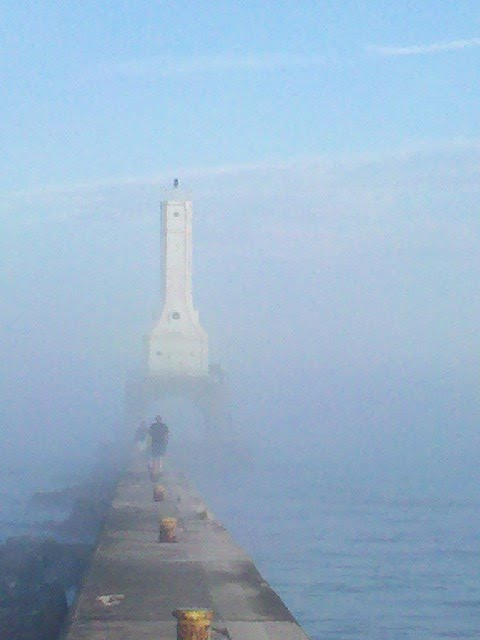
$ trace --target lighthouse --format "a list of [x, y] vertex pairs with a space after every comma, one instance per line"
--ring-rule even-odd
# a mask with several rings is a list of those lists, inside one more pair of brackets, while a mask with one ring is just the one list
[[163, 303], [160, 314], [151, 331], [144, 339], [145, 356], [140, 370], [131, 372], [126, 382], [125, 395], [126, 425], [130, 429], [137, 426], [152, 409], [154, 403], [163, 402], [170, 398], [181, 398], [197, 407], [203, 419], [204, 426], [210, 431], [232, 433], [230, 409], [230, 398], [227, 378], [220, 364], [209, 363], [208, 337], [200, 323], [198, 313], [193, 304], [192, 287], [192, 200], [180, 192], [176, 179], [173, 188], [161, 204], [161, 220], [163, 295]]
[[197, 310], [193, 307], [192, 286], [192, 201], [181, 197], [178, 188], [178, 180], [175, 180], [173, 190], [169, 198], [161, 203], [164, 293], [162, 313], [147, 340], [147, 375], [167, 377], [203, 377], [209, 375], [208, 337], [200, 323]]

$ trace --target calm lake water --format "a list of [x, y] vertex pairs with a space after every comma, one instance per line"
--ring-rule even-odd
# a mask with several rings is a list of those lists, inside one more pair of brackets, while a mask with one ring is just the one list
[[346, 487], [322, 486], [323, 479], [309, 466], [289, 472], [272, 466], [254, 470], [239, 481], [233, 478], [224, 486], [222, 496], [206, 478], [199, 480], [216, 514], [228, 527], [236, 539], [250, 554], [263, 574], [278, 592], [311, 637], [320, 640], [406, 640], [480, 637], [480, 502], [441, 498], [417, 498], [409, 496], [384, 497], [377, 487], [356, 491]]

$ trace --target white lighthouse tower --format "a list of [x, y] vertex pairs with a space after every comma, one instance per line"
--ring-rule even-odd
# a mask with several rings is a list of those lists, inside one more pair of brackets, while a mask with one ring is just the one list
[[178, 180], [175, 180], [171, 197], [162, 202], [163, 267], [164, 281], [164, 297], [162, 313], [155, 327], [147, 339], [147, 375], [167, 377], [203, 377], [209, 375], [208, 338], [199, 321], [198, 313], [193, 305], [192, 292], [192, 202], [181, 197], [178, 190]]
[[144, 420], [154, 403], [169, 398], [181, 398], [191, 402], [198, 407], [208, 430], [230, 432], [230, 404], [227, 382], [220, 364], [209, 364], [208, 337], [200, 323], [192, 298], [192, 203], [190, 199], [181, 195], [178, 188], [178, 180], [174, 180], [174, 190], [162, 203], [163, 276], [164, 280], [162, 312], [151, 333], [145, 338], [146, 356], [141, 371], [131, 373], [126, 382], [126, 425], [130, 428], [138, 426], [140, 420]]

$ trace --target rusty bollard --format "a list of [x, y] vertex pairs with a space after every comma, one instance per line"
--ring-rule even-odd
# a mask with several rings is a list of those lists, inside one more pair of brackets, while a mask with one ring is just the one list
[[153, 490], [153, 498], [155, 502], [160, 502], [164, 500], [166, 492], [165, 488], [161, 485], [156, 484]]
[[213, 619], [213, 611], [206, 609], [195, 609], [178, 609], [173, 612], [173, 616], [177, 618], [177, 640], [210, 640], [211, 636], [211, 623]]
[[177, 519], [172, 517], [165, 517], [160, 520], [159, 533], [159, 542], [163, 542], [172, 543], [177, 541], [176, 534], [177, 523]]

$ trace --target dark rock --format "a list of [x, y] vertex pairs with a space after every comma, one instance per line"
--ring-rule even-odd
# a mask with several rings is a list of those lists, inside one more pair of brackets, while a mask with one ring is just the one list
[[88, 540], [93, 542], [97, 536], [106, 516], [110, 501], [102, 500], [97, 500], [85, 497], [76, 500], [74, 504], [71, 512], [67, 518], [61, 522], [53, 522], [47, 523], [48, 529], [62, 536], [76, 540]]
[[26, 589], [22, 598], [17, 597], [2, 601], [0, 605], [0, 639], [5, 640], [54, 640], [58, 635], [64, 622], [68, 609], [64, 588], [58, 584], [44, 584], [36, 590]]
[[[58, 637], [68, 610], [67, 596], [72, 599], [93, 550], [93, 544], [63, 542], [47, 537], [18, 536], [7, 540], [0, 548], [0, 640], [54, 640]], [[103, 445], [100, 458], [91, 479], [80, 485], [50, 492], [40, 492], [34, 495], [31, 503], [33, 507], [46, 509], [71, 508], [70, 515], [62, 522], [46, 522], [43, 527], [57, 536], [70, 540], [94, 542], [102, 525], [117, 482], [119, 470], [123, 467], [120, 449]]]
[[29, 617], [32, 623], [32, 627], [36, 632], [36, 637], [42, 640], [52, 640], [57, 637], [65, 619], [68, 609], [65, 591], [61, 585], [56, 583], [52, 584], [46, 584], [41, 587], [35, 596]]
[[92, 550], [92, 546], [83, 544], [60, 543], [52, 539], [24, 536], [8, 539], [0, 548], [0, 591], [10, 584], [10, 591], [18, 584], [22, 585], [26, 584], [35, 585], [58, 582], [65, 588], [75, 584], [79, 576], [83, 571]]
[[93, 548], [86, 545], [63, 544], [51, 539], [28, 537], [10, 538], [0, 549], [0, 640], [54, 640], [58, 635], [68, 610], [66, 590], [79, 583]]
[[63, 509], [71, 507], [74, 502], [81, 494], [83, 490], [81, 486], [74, 487], [68, 487], [60, 490], [37, 492], [30, 498], [30, 505], [36, 509], [44, 509], [46, 510], [62, 508]]

